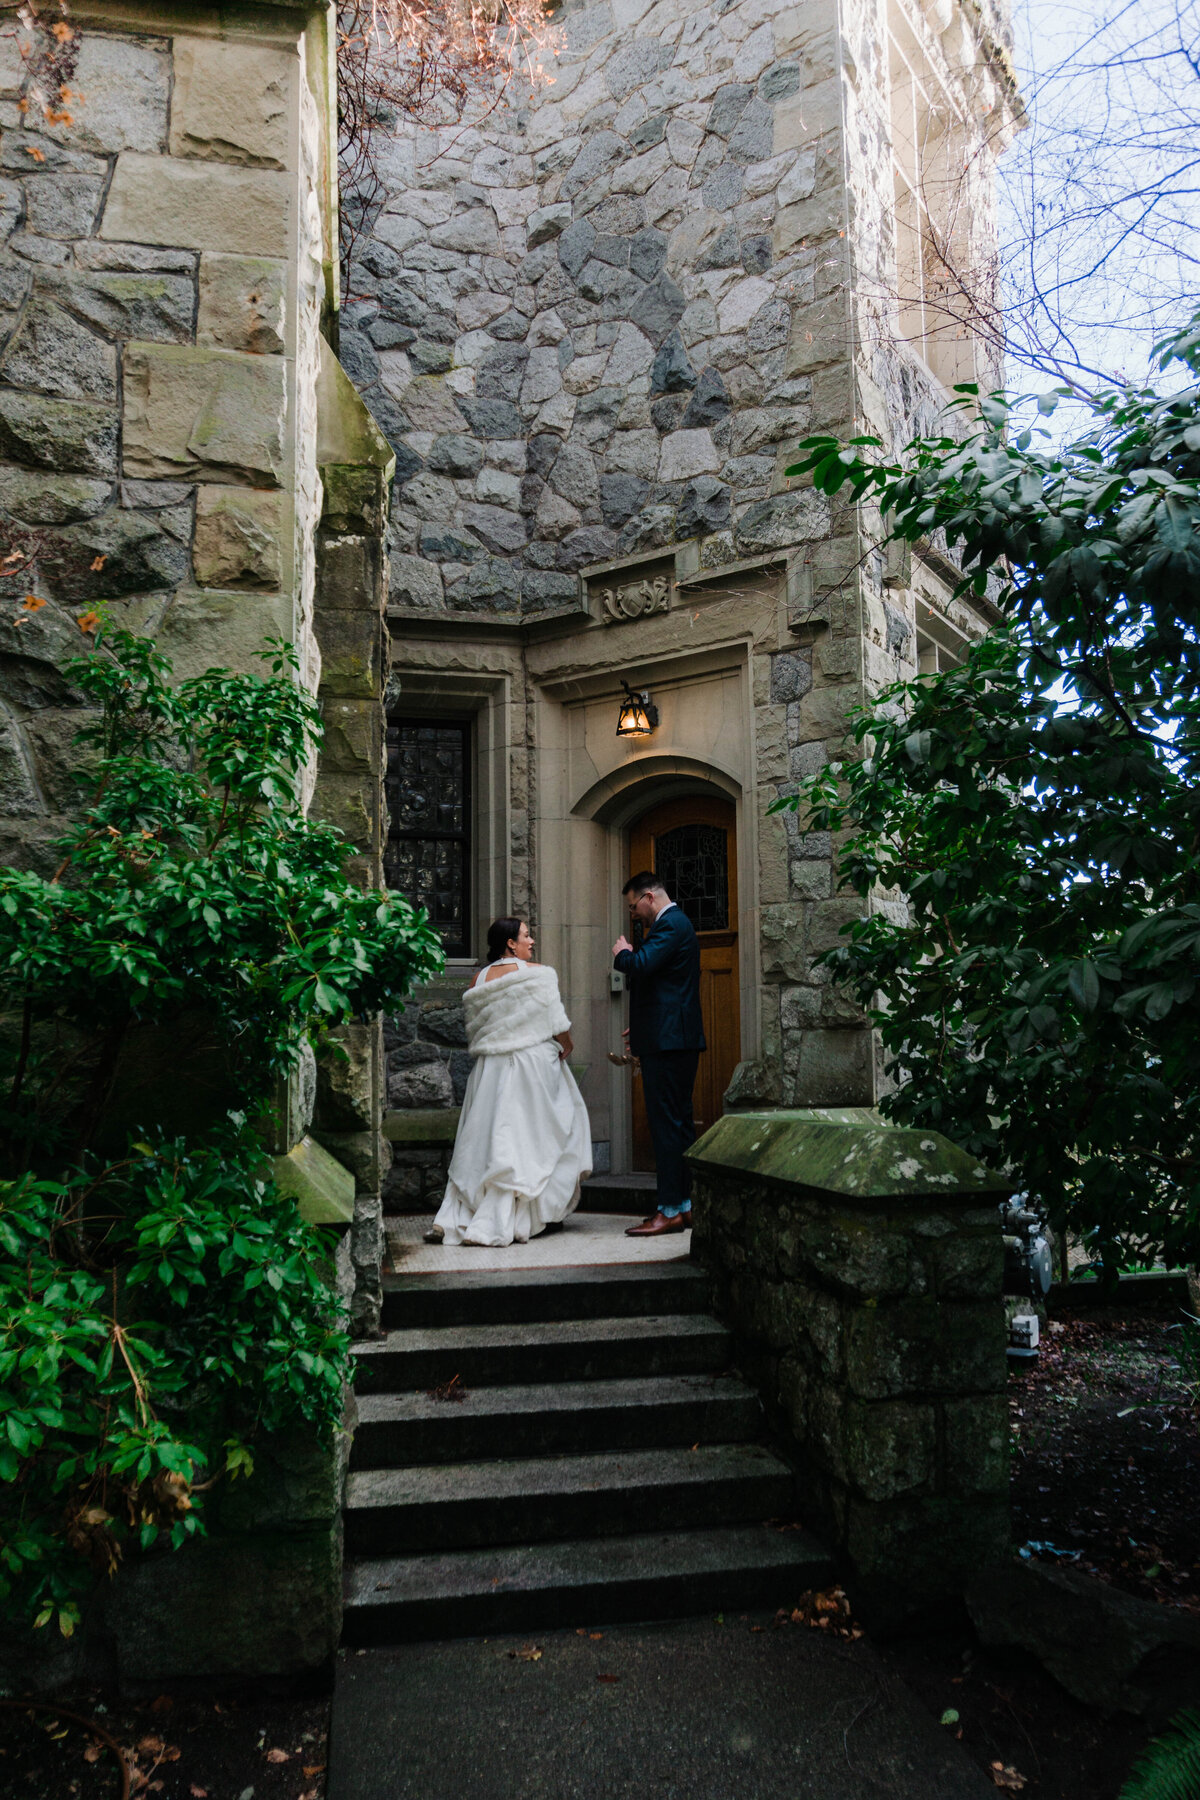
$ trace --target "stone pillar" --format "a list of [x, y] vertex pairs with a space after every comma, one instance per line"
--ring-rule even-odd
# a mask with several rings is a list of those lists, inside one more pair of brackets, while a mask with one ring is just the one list
[[888, 1127], [867, 1109], [727, 1114], [693, 1151], [694, 1254], [712, 1274], [717, 1309], [736, 1331], [740, 1367], [755, 1381], [798, 1474], [801, 1518], [848, 1562], [856, 1603], [883, 1618], [904, 1615], [959, 1595], [970, 1573], [1008, 1547], [1008, 1456], [1001, 1230], [996, 1209], [1009, 1185], [937, 1134]]
[[[309, 812], [341, 830], [355, 850], [349, 867], [364, 888], [381, 887], [385, 817], [383, 793], [383, 694], [386, 671], [384, 609], [387, 579], [384, 532], [394, 456], [332, 352], [322, 343], [317, 396], [318, 435], [316, 453], [324, 497], [315, 553], [314, 629], [320, 660], [319, 696], [326, 731]], [[390, 1161], [390, 1147], [382, 1132], [385, 1072], [381, 1019], [346, 1024], [337, 1034], [339, 1047], [320, 1061], [313, 1135], [354, 1175], [355, 1195], [350, 1247], [354, 1278], [350, 1323], [357, 1336], [372, 1336], [379, 1330], [382, 1304], [381, 1270], [384, 1250], [381, 1189]]]

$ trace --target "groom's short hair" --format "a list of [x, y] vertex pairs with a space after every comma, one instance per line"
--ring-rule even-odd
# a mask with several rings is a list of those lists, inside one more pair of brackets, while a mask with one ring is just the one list
[[641, 871], [630, 878], [623, 887], [622, 894], [638, 897], [648, 892], [660, 892], [665, 894], [666, 890], [660, 878], [653, 871]]

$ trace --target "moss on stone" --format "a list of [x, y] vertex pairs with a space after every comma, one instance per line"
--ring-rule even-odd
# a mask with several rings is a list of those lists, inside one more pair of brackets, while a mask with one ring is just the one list
[[741, 1113], [720, 1118], [694, 1147], [689, 1159], [699, 1173], [720, 1169], [766, 1182], [852, 1199], [905, 1198], [951, 1199], [1009, 1192], [1012, 1186], [938, 1133], [887, 1126], [866, 1108], [835, 1108], [819, 1110]]

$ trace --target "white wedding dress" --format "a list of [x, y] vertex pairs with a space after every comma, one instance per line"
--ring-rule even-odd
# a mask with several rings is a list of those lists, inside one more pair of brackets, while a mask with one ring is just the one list
[[581, 1181], [591, 1173], [590, 1121], [579, 1089], [551, 1033], [569, 1029], [553, 969], [517, 961], [509, 971], [489, 982], [484, 968], [464, 998], [469, 1047], [476, 1058], [466, 1088], [445, 1195], [435, 1220], [446, 1245], [506, 1246], [528, 1240], [569, 1215], [578, 1204]]

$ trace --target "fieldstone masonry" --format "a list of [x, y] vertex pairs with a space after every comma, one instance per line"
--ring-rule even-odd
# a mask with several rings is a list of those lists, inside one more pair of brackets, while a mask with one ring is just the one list
[[806, 1112], [748, 1113], [720, 1120], [693, 1150], [694, 1252], [711, 1273], [717, 1305], [737, 1333], [739, 1364], [759, 1386], [775, 1425], [795, 1460], [802, 1520], [845, 1557], [856, 1575], [855, 1599], [880, 1613], [913, 1611], [958, 1596], [974, 1571], [1006, 1553], [1009, 1541], [1006, 1330], [1001, 1288], [1003, 1255], [996, 1208], [1009, 1186], [937, 1134], [889, 1128], [864, 1108]]
[[[549, 823], [579, 805], [584, 773], [556, 788], [562, 740], [546, 737], [549, 704], [576, 705], [598, 684], [738, 646], [748, 674], [738, 763], [664, 725], [646, 751], [689, 760], [694, 787], [730, 778], [741, 802], [743, 1057], [730, 1100], [822, 1104], [873, 1101], [882, 1079], [862, 1016], [811, 965], [862, 905], [833, 892], [831, 843], [766, 808], [839, 749], [846, 709], [873, 688], [959, 652], [991, 615], [950, 599], [954, 572], [932, 544], [908, 562], [881, 548], [880, 521], [785, 477], [806, 431], [875, 432], [890, 445], [935, 422], [953, 380], [997, 377], [980, 346], [915, 309], [903, 281], [919, 245], [897, 220], [901, 165], [968, 259], [986, 255], [991, 233], [990, 158], [1018, 117], [1004, 8], [994, 0], [734, 0], [696, 7], [677, 0], [566, 1], [550, 78], [483, 119], [436, 130], [399, 123], [377, 139], [382, 201], [347, 192], [342, 203], [362, 225], [348, 275], [340, 354], [397, 456], [390, 515], [390, 614], [397, 702], [472, 711], [455, 687], [487, 669], [506, 682], [511, 813], [504, 871], [476, 884], [476, 942], [490, 913], [530, 912], [562, 969], [573, 918], [560, 917], [554, 862], [570, 854]], [[460, 1096], [451, 1040], [397, 1020], [388, 1042], [392, 1105], [450, 1108]], [[591, 997], [607, 977], [596, 948], [575, 958], [567, 1009], [582, 1018], [587, 1100], [601, 1141], [618, 1140], [602, 1057], [615, 1035]], [[914, 146], [905, 136], [914, 84], [928, 101]], [[607, 772], [589, 747], [586, 781]]]

